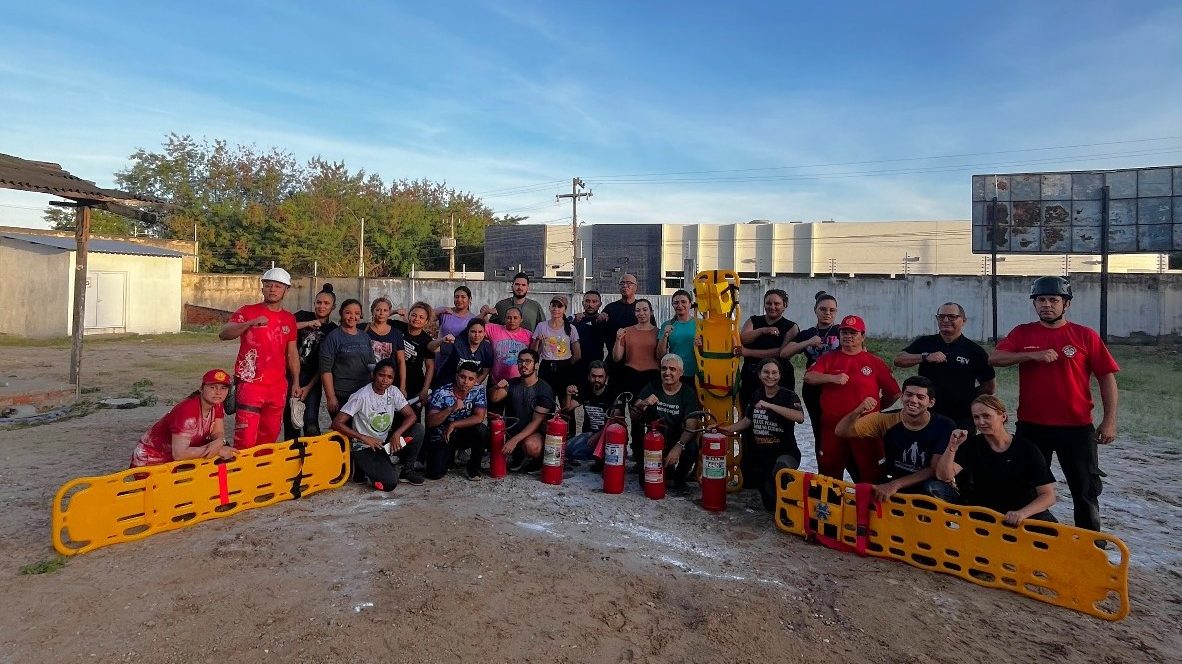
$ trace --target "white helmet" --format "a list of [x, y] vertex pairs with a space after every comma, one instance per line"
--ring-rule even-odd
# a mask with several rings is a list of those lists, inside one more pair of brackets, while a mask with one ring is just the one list
[[272, 281], [280, 283], [290, 287], [291, 285], [291, 278], [289, 273], [283, 268], [272, 268], [263, 273], [261, 280], [264, 281]]

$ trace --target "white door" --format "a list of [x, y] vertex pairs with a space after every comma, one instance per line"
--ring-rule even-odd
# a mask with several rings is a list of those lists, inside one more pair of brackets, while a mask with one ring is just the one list
[[125, 327], [125, 304], [126, 272], [89, 272], [86, 284], [84, 329], [121, 329]]

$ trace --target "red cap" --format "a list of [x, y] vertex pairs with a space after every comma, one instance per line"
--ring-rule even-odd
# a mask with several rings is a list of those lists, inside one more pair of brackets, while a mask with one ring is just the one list
[[866, 331], [866, 326], [864, 321], [861, 317], [854, 315], [850, 315], [843, 318], [841, 321], [839, 329], [852, 329], [864, 334]]
[[202, 385], [209, 384], [220, 384], [229, 386], [231, 383], [231, 377], [226, 371], [219, 369], [213, 369], [206, 372], [203, 376], [202, 381]]

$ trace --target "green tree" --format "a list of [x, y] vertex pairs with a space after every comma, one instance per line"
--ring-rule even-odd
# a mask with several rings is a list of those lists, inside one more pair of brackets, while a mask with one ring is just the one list
[[[122, 236], [132, 236], [136, 230], [135, 222], [128, 218], [103, 210], [91, 209], [91, 233], [95, 235]], [[48, 206], [43, 213], [43, 219], [53, 230], [64, 231], [74, 231], [76, 226], [76, 214], [74, 209], [54, 206]]]

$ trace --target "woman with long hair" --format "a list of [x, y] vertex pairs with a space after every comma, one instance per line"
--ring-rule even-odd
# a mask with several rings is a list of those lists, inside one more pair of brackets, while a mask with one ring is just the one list
[[692, 297], [688, 291], [679, 289], [672, 295], [671, 302], [674, 313], [673, 317], [661, 325], [655, 354], [660, 358], [669, 353], [674, 353], [681, 357], [685, 368], [682, 381], [692, 385], [697, 374], [695, 347], [697, 336], [696, 323], [692, 311]]
[[538, 323], [533, 332], [531, 347], [540, 355], [539, 377], [551, 387], [556, 395], [565, 394], [567, 386], [577, 381], [573, 367], [581, 359], [581, 349], [578, 331], [566, 317], [567, 303], [565, 296], [555, 295], [549, 304], [550, 319]]
[[434, 353], [429, 348], [432, 338], [425, 329], [432, 316], [432, 307], [422, 301], [411, 304], [406, 314], [406, 322], [392, 320], [391, 324], [403, 334], [405, 360], [405, 372], [398, 377], [398, 388], [409, 400], [419, 398], [415, 410], [420, 412], [426, 402], [435, 367]]
[[445, 385], [453, 383], [459, 362], [467, 360], [478, 364], [477, 384], [482, 385], [490, 373], [494, 363], [494, 354], [491, 343], [487, 338], [485, 321], [478, 317], [470, 319], [462, 332], [457, 336], [448, 335], [440, 339], [433, 340], [429, 346], [430, 350], [437, 351], [443, 346], [451, 345], [451, 352], [445, 356], [441, 353], [435, 373], [431, 389], [438, 389]]
[[[652, 321], [652, 306], [650, 300], [640, 298], [635, 301], [636, 324], [618, 330], [612, 350], [612, 356], [617, 368], [618, 382], [614, 376], [613, 381], [620, 393], [628, 392], [636, 396], [648, 385], [659, 380], [661, 376], [660, 367], [656, 353], [657, 343], [657, 330]], [[642, 446], [644, 427], [640, 419], [634, 417], [632, 423], [632, 447], [634, 458], [641, 459], [637, 455]], [[684, 374], [684, 370], [678, 373], [678, 380]]]
[[376, 364], [384, 360], [390, 360], [396, 370], [396, 382], [405, 372], [406, 368], [404, 342], [402, 333], [391, 324], [390, 318], [393, 313], [393, 307], [391, 302], [387, 297], [382, 296], [375, 299], [371, 305], [371, 319], [365, 330], [370, 339], [373, 352], [372, 364]]
[[300, 435], [314, 436], [320, 435], [319, 416], [323, 394], [319, 369], [319, 351], [322, 340], [338, 326], [330, 319], [336, 300], [332, 283], [325, 283], [315, 297], [312, 311], [300, 310], [294, 314], [297, 324], [297, 350], [300, 361], [300, 386], [303, 393], [304, 413], [300, 429], [292, 420], [290, 400], [285, 410], [284, 419], [286, 438], [292, 439]]
[[970, 436], [968, 431], [959, 429], [953, 432], [946, 451], [941, 457], [935, 469], [937, 479], [950, 483], [959, 476], [963, 485], [962, 503], [991, 509], [1004, 515], [1004, 524], [1017, 525], [1028, 519], [1057, 521], [1049, 510], [1056, 502], [1055, 481], [1036, 443], [1006, 430], [1008, 415], [1004, 402], [992, 395], [980, 395], [970, 404], [973, 421], [978, 433]]
[[224, 415], [223, 404], [228, 394], [231, 378], [228, 372], [220, 369], [214, 369], [204, 373], [199, 391], [194, 392], [175, 406], [143, 435], [133, 451], [130, 467], [134, 468], [190, 459], [213, 458], [233, 459], [236, 451], [226, 443], [224, 432]]
[[[785, 345], [791, 342], [799, 331], [799, 325], [783, 316], [789, 302], [787, 293], [780, 289], [769, 289], [763, 297], [764, 315], [752, 315], [743, 325], [740, 334], [744, 359], [740, 383], [740, 402], [744, 408], [761, 385], [759, 374], [763, 359], [778, 359]], [[795, 386], [794, 370], [790, 362], [780, 363], [780, 384], [789, 389]]]
[[362, 306], [360, 301], [351, 298], [344, 301], [339, 308], [340, 324], [320, 343], [319, 368], [325, 392], [326, 403], [330, 416], [335, 417], [340, 408], [353, 393], [370, 382], [370, 367], [373, 363], [373, 351], [370, 338], [360, 327], [362, 316]]
[[[815, 325], [798, 333], [793, 340], [781, 349], [780, 357], [786, 361], [797, 354], [803, 354], [805, 358], [805, 371], [809, 370], [821, 356], [840, 347], [839, 328], [837, 321], [838, 303], [834, 296], [824, 291], [819, 291], [815, 296], [814, 312], [816, 319]], [[807, 411], [814, 438], [815, 454], [820, 458], [822, 413], [821, 406], [821, 387], [803, 381], [800, 395]]]
[[765, 358], [758, 364], [759, 389], [751, 393], [742, 418], [733, 424], [718, 427], [719, 431], [725, 433], [741, 433], [744, 450], [742, 457], [744, 484], [759, 490], [765, 509], [772, 511], [775, 501], [774, 473], [778, 460], [785, 457], [780, 467], [798, 468], [802, 455], [795, 438], [794, 426], [805, 419], [800, 397], [792, 390], [781, 385], [780, 363], [774, 358]]

